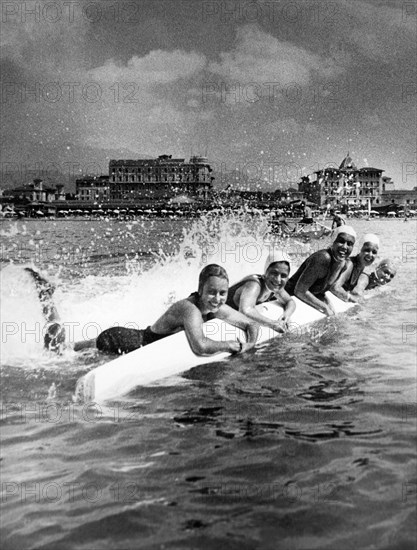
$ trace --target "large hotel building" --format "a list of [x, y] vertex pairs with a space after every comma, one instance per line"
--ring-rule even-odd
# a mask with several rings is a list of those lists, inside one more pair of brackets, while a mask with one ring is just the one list
[[182, 158], [174, 158], [170, 155], [162, 155], [155, 159], [121, 160], [109, 160], [109, 176], [91, 177], [81, 179], [76, 182], [78, 199], [86, 201], [96, 200], [103, 201], [142, 201], [167, 200], [176, 196], [184, 194], [193, 198], [207, 199], [212, 188], [213, 177], [211, 168], [206, 157], [193, 156], [188, 163]]
[[143, 199], [164, 200], [179, 194], [185, 194], [194, 198], [207, 198], [214, 179], [211, 175], [212, 170], [206, 157], [193, 156], [188, 163], [185, 159], [177, 158], [173, 159], [171, 155], [162, 155], [155, 159], [127, 160], [111, 160], [109, 165], [110, 200], [139, 200]]
[[385, 203], [382, 198], [385, 193], [393, 190], [394, 186], [391, 178], [382, 176], [384, 170], [370, 167], [357, 168], [349, 154], [343, 160], [339, 168], [327, 168], [314, 172], [315, 178], [312, 182], [309, 177], [304, 177], [299, 184], [299, 191], [303, 192], [306, 199], [320, 206], [328, 204], [335, 206], [345, 204], [351, 207], [365, 206], [370, 202], [371, 206], [379, 206]]
[[[109, 160], [109, 175], [85, 177], [76, 181], [76, 192], [78, 200], [85, 202], [112, 203], [125, 203], [165, 202], [180, 195], [195, 199], [210, 199], [213, 181], [212, 170], [206, 157], [192, 156], [188, 163], [182, 158], [173, 158], [169, 155], [162, 155], [154, 159], [122, 160]], [[343, 160], [339, 167], [328, 167], [314, 172], [314, 176], [303, 177], [298, 184], [298, 196], [321, 207], [330, 206], [336, 208], [344, 206], [355, 209], [366, 207], [382, 207], [395, 204], [417, 208], [417, 189], [409, 190], [395, 190], [393, 181], [389, 177], [383, 176], [384, 169], [369, 167], [357, 168], [349, 154]]]

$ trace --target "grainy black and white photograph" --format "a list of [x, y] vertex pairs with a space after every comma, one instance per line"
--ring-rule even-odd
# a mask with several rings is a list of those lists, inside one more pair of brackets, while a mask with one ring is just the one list
[[1, 414], [0, 418], [1, 548], [5, 550], [106, 550], [169, 549], [216, 550], [414, 550], [416, 546], [417, 286], [416, 1], [382, 0], [1, 0], [1, 137], [0, 178]]

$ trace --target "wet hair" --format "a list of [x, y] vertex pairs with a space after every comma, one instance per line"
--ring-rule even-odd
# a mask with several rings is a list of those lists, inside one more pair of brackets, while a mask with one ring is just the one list
[[226, 270], [222, 267], [216, 264], [209, 264], [200, 272], [198, 286], [198, 292], [200, 293], [204, 285], [210, 277], [214, 276], [225, 279], [229, 284], [229, 279]]

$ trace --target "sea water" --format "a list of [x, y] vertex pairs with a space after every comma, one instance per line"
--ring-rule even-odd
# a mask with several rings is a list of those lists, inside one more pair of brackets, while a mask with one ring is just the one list
[[[381, 237], [381, 257], [394, 257], [399, 268], [389, 293], [380, 293], [351, 314], [327, 320], [306, 335], [290, 334], [252, 353], [187, 371], [183, 376], [139, 389], [118, 401], [105, 404], [73, 403], [76, 379], [107, 359], [93, 350], [78, 354], [70, 349], [74, 340], [96, 337], [97, 332], [115, 324], [142, 327], [152, 322], [173, 302], [196, 290], [200, 268], [213, 260], [227, 268], [232, 282], [249, 273], [262, 273], [266, 252], [275, 245], [291, 258], [293, 269], [311, 252], [329, 245], [328, 239], [304, 243], [291, 238], [281, 242], [270, 235], [266, 218], [242, 213], [191, 220], [138, 219], [127, 222], [109, 219], [1, 221], [0, 229], [2, 245], [1, 325], [2, 393], [1, 438], [2, 548], [100, 549], [157, 548], [410, 549], [415, 547], [416, 465], [416, 220], [353, 220], [359, 235], [372, 231]], [[35, 267], [56, 286], [54, 300], [67, 330], [68, 348], [60, 357], [42, 351], [44, 322], [34, 287], [21, 266]]]

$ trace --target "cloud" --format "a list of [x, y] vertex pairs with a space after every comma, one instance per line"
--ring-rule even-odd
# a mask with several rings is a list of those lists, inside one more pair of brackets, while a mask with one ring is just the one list
[[220, 62], [209, 63], [208, 70], [229, 81], [262, 83], [272, 82], [282, 86], [291, 84], [308, 85], [315, 75], [324, 78], [329, 78], [339, 75], [344, 71], [344, 67], [333, 58], [319, 55], [286, 41], [282, 41], [265, 32], [256, 25], [245, 25], [237, 30], [237, 45], [232, 51], [220, 53]]
[[113, 60], [110, 60], [100, 67], [89, 71], [89, 76], [94, 80], [113, 82], [119, 81], [130, 82], [137, 82], [145, 85], [160, 84], [168, 84], [183, 78], [189, 78], [203, 69], [206, 62], [205, 56], [192, 52], [188, 53], [180, 50], [169, 51], [155, 50], [142, 57], [133, 56], [126, 65], [118, 64]]
[[151, 154], [156, 153], [163, 147], [168, 150], [170, 143], [179, 141], [195, 130], [195, 126], [201, 118], [196, 112], [193, 103], [187, 105], [187, 96], [188, 80], [199, 74], [207, 61], [204, 56], [194, 52], [153, 50], [143, 57], [133, 56], [124, 64], [109, 60], [101, 66], [87, 72], [83, 78], [99, 83], [106, 95], [101, 105], [93, 107], [95, 114], [94, 120], [89, 129], [89, 144], [99, 148], [115, 147], [121, 145], [134, 151], [142, 151], [146, 149]]
[[85, 64], [85, 45], [88, 38], [89, 24], [85, 18], [76, 18], [70, 23], [65, 13], [65, 4], [50, 2], [41, 0], [37, 2], [21, 3], [14, 2], [4, 3], [2, 13], [1, 58], [10, 60], [30, 74], [37, 74], [48, 78], [52, 75], [60, 74], [78, 69]]
[[416, 34], [415, 13], [415, 7], [412, 2], [404, 2], [395, 7], [384, 5], [380, 2], [341, 0], [337, 7], [340, 16], [332, 21], [332, 30], [334, 35], [345, 44], [353, 46], [361, 55], [368, 59], [382, 63], [398, 63], [398, 51], [402, 51], [402, 58], [410, 56], [415, 62], [415, 38]]
[[[12, 135], [23, 130], [28, 151], [40, 141], [39, 130], [43, 135], [41, 141], [47, 148], [53, 143], [74, 143], [80, 146], [84, 143], [98, 149], [125, 147], [133, 151], [159, 153], [161, 146], [169, 150], [169, 145], [192, 132], [199, 119], [199, 113], [185, 101], [181, 105], [181, 96], [185, 99], [189, 79], [197, 75], [206, 65], [206, 56], [192, 51], [154, 49], [142, 55], [130, 55], [125, 62], [111, 58], [103, 62], [99, 42], [92, 41], [94, 27], [86, 17], [77, 17], [68, 25], [68, 16], [52, 23], [44, 18], [28, 17], [23, 21], [17, 12], [3, 25], [2, 42], [3, 64], [7, 67], [10, 92], [7, 97], [9, 117], [8, 128]], [[37, 100], [29, 93], [20, 101], [20, 90], [38, 90]], [[55, 102], [44, 90], [62, 92]], [[39, 2], [39, 10], [52, 3]]]

